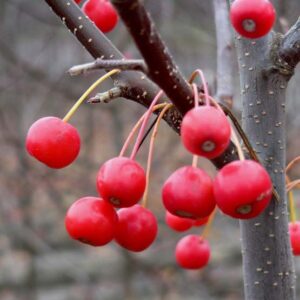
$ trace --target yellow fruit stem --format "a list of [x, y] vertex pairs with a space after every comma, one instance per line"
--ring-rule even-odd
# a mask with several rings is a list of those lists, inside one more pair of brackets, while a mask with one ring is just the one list
[[113, 69], [101, 77], [91, 85], [77, 101], [68, 112], [63, 119], [64, 122], [68, 122], [69, 120], [76, 111], [78, 108], [86, 98], [96, 87], [107, 79], [111, 76], [120, 72], [120, 70], [118, 69]]
[[[292, 191], [294, 181], [291, 182], [291, 181], [287, 174], [286, 177], [286, 187], [288, 195], [289, 204], [290, 214], [290, 220], [292, 223], [296, 222], [297, 219], [296, 214], [296, 210], [295, 205], [293, 192]], [[292, 188], [289, 190], [288, 188], [291, 184], [292, 186]]]
[[161, 111], [157, 120], [151, 136], [149, 147], [148, 157], [147, 161], [146, 176], [146, 185], [142, 203], [143, 208], [144, 206], [145, 208], [147, 204], [149, 185], [150, 173], [151, 169], [151, 165], [153, 156], [154, 144], [157, 134], [160, 123], [163, 117], [167, 110], [171, 108], [174, 105], [172, 104], [166, 104], [162, 111]]
[[295, 204], [294, 199], [293, 192], [292, 190], [288, 192], [288, 196], [290, 209], [290, 219], [292, 223], [296, 222], [297, 219], [296, 214]]
[[212, 224], [216, 214], [217, 208], [215, 208], [213, 212], [212, 212], [206, 225], [205, 226], [205, 227], [201, 235], [200, 236], [200, 237], [207, 238], [211, 230]]

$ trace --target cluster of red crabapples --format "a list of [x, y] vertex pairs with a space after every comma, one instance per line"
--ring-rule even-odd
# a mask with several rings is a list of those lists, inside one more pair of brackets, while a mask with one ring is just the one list
[[[82, 10], [96, 26], [100, 30], [105, 33], [109, 32], [113, 30], [117, 24], [118, 20], [118, 15], [115, 9], [112, 5], [109, 0], [87, 0], [82, 6]], [[83, 1], [81, 0], [76, 0], [74, 1], [78, 4]]]
[[[147, 249], [154, 241], [157, 235], [158, 228], [156, 219], [152, 212], [138, 203], [144, 194], [147, 187], [147, 178], [143, 169], [135, 160], [142, 133], [154, 105], [159, 97], [155, 98], [143, 122], [134, 149], [130, 157], [119, 156], [109, 160], [102, 165], [98, 173], [96, 183], [99, 197], [83, 197], [73, 203], [67, 212], [65, 220], [66, 230], [73, 239], [95, 246], [102, 246], [114, 240], [122, 247], [128, 250], [138, 252]], [[170, 228], [177, 231], [185, 231], [192, 227], [206, 224], [217, 206], [225, 214], [234, 218], [247, 219], [256, 217], [268, 206], [272, 193], [272, 185], [269, 175], [258, 162], [242, 159], [228, 164], [221, 169], [214, 180], [203, 170], [194, 165], [182, 167], [171, 174], [164, 184], [162, 190], [162, 199], [166, 210], [165, 221]], [[195, 107], [184, 116], [181, 127], [181, 140], [186, 149], [194, 155], [212, 159], [222, 154], [230, 144], [232, 128], [223, 111], [217, 106], [211, 106], [208, 94], [206, 90], [206, 103], [202, 106], [197, 105], [199, 101], [195, 98]], [[30, 155], [52, 168], [63, 168], [75, 161], [80, 149], [80, 139], [77, 129], [67, 123], [68, 118], [44, 117], [35, 122], [27, 132], [26, 147]], [[231, 8], [230, 15], [233, 26], [243, 37], [258, 38], [268, 33], [275, 19], [275, 12], [270, 2], [266, 0], [235, 0]], [[202, 268], [208, 263], [210, 256], [210, 248], [205, 236], [191, 235], [184, 236], [177, 244], [175, 251], [176, 262], [183, 268], [192, 269]], [[108, 32], [114, 28], [118, 19], [116, 11], [108, 0], [87, 0], [82, 7], [83, 12], [90, 18], [101, 31]], [[291, 230], [291, 236], [295, 230]]]
[[[138, 204], [146, 189], [148, 179], [143, 168], [135, 160], [145, 127], [155, 105], [162, 94], [162, 90], [155, 98], [148, 110], [143, 117], [138, 136], [130, 157], [125, 157], [123, 148], [120, 156], [110, 159], [100, 167], [96, 181], [99, 197], [84, 197], [73, 203], [66, 213], [65, 224], [67, 231], [72, 238], [94, 246], [103, 246], [114, 239], [120, 246], [128, 250], [137, 252], [145, 250], [154, 242], [158, 231], [156, 219], [152, 212], [143, 205]], [[166, 211], [166, 222], [169, 227], [177, 231], [184, 231], [194, 226], [199, 226], [206, 223], [217, 206], [223, 213], [235, 218], [246, 219], [255, 217], [265, 209], [271, 199], [272, 185], [268, 174], [262, 166], [254, 161], [241, 159], [228, 164], [221, 169], [214, 180], [203, 170], [194, 165], [182, 167], [171, 174], [164, 184], [162, 190], [162, 198]], [[194, 83], [195, 107], [184, 116], [181, 127], [181, 139], [186, 149], [194, 155], [200, 156], [210, 159], [215, 158], [224, 152], [230, 143], [232, 128], [222, 109], [210, 104], [210, 97], [204, 83], [206, 104], [199, 107], [199, 94]], [[26, 148], [31, 155], [48, 166], [54, 168], [61, 168], [70, 164], [78, 156], [80, 145], [80, 138], [76, 129], [66, 122], [69, 114], [62, 120], [55, 117], [47, 117], [39, 119], [29, 129], [26, 140]], [[187, 235], [178, 242], [175, 251], [176, 260], [181, 267], [189, 269], [197, 269], [207, 265], [210, 255], [210, 250], [208, 242], [204, 236], [192, 235]], [[97, 81], [103, 81], [103, 77]], [[127, 140], [124, 146], [128, 146]], [[198, 71], [201, 77], [202, 72]]]

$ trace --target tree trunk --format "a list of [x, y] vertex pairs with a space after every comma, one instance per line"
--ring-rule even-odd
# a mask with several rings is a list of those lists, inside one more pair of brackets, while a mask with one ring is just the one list
[[285, 135], [285, 94], [289, 76], [282, 75], [274, 68], [272, 54], [273, 50], [277, 49], [276, 44], [277, 36], [270, 34], [266, 38], [255, 40], [248, 40], [237, 37], [237, 43], [240, 72], [241, 94], [243, 106], [242, 124], [246, 133], [262, 162], [268, 171], [272, 179], [274, 187], [280, 195], [279, 203], [273, 198], [270, 205], [263, 214], [256, 218], [248, 221], [241, 221], [242, 246], [244, 281], [245, 299], [250, 300], [268, 299], [273, 300], [295, 300], [295, 276], [288, 231], [288, 217], [285, 190]]

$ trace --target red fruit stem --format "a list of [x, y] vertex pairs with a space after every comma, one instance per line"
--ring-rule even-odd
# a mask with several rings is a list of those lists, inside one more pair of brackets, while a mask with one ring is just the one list
[[[128, 147], [135, 133], [140, 126], [145, 117], [146, 117], [147, 111], [146, 111], [134, 126], [130, 132], [120, 152], [119, 157], [124, 156], [124, 154]], [[155, 105], [152, 110], [152, 112], [153, 112], [166, 106], [167, 104], [168, 103], [164, 103], [156, 105]]]
[[199, 106], [199, 95], [197, 87], [198, 86], [194, 83], [192, 83], [192, 86], [194, 94], [194, 102], [195, 108]]
[[198, 156], [197, 155], [193, 155], [192, 166], [196, 168], [198, 163]]
[[[216, 108], [223, 112], [223, 110], [216, 100], [211, 96], [209, 94], [209, 100], [213, 103]], [[202, 96], [205, 96], [205, 94], [203, 93], [199, 94]]]
[[134, 160], [136, 155], [145, 130], [145, 128], [152, 113], [152, 110], [156, 103], [162, 95], [164, 92], [161, 90], [160, 90], [153, 100], [149, 108], [146, 113], [146, 115], [141, 126], [137, 139], [132, 152], [130, 158]]
[[212, 212], [206, 225], [205, 226], [205, 227], [201, 235], [200, 234], [200, 238], [204, 238], [204, 239], [208, 237], [211, 230], [211, 227], [216, 214], [217, 208], [215, 208], [213, 212]]
[[147, 163], [146, 172], [146, 185], [142, 203], [142, 206], [146, 208], [147, 203], [149, 186], [149, 182], [152, 160], [153, 160], [154, 144], [157, 134], [160, 123], [163, 117], [167, 110], [171, 108], [174, 105], [172, 104], [166, 104], [162, 111], [161, 111], [155, 124], [155, 126], [152, 133], [150, 141], [149, 148]]
[[189, 80], [190, 83], [192, 83], [197, 75], [199, 75], [201, 79], [203, 86], [205, 98], [206, 99], [205, 103], [208, 107], [210, 104], [209, 99], [209, 95], [207, 83], [205, 79], [204, 73], [200, 69], [196, 69], [192, 74]]

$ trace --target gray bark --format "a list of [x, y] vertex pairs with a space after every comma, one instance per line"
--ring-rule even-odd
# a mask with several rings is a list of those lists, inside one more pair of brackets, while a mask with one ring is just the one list
[[288, 217], [285, 193], [285, 153], [285, 94], [289, 76], [285, 75], [278, 71], [274, 70], [272, 52], [276, 47], [276, 42], [279, 38], [271, 34], [268, 37], [256, 40], [249, 40], [238, 38], [237, 43], [240, 71], [241, 94], [243, 106], [242, 122], [244, 129], [261, 160], [270, 174], [275, 188], [280, 196], [280, 201], [276, 202], [273, 198], [268, 208], [257, 218], [247, 221], [241, 221], [242, 247], [244, 280], [245, 300], [256, 300], [267, 299], [272, 300], [295, 299], [295, 277], [288, 232]]
[[231, 25], [230, 25], [228, 8], [226, 1], [222, 0], [213, 0], [214, 7], [215, 19], [216, 32], [217, 48], [217, 88], [216, 99], [225, 104], [232, 108], [233, 100], [233, 45]]

